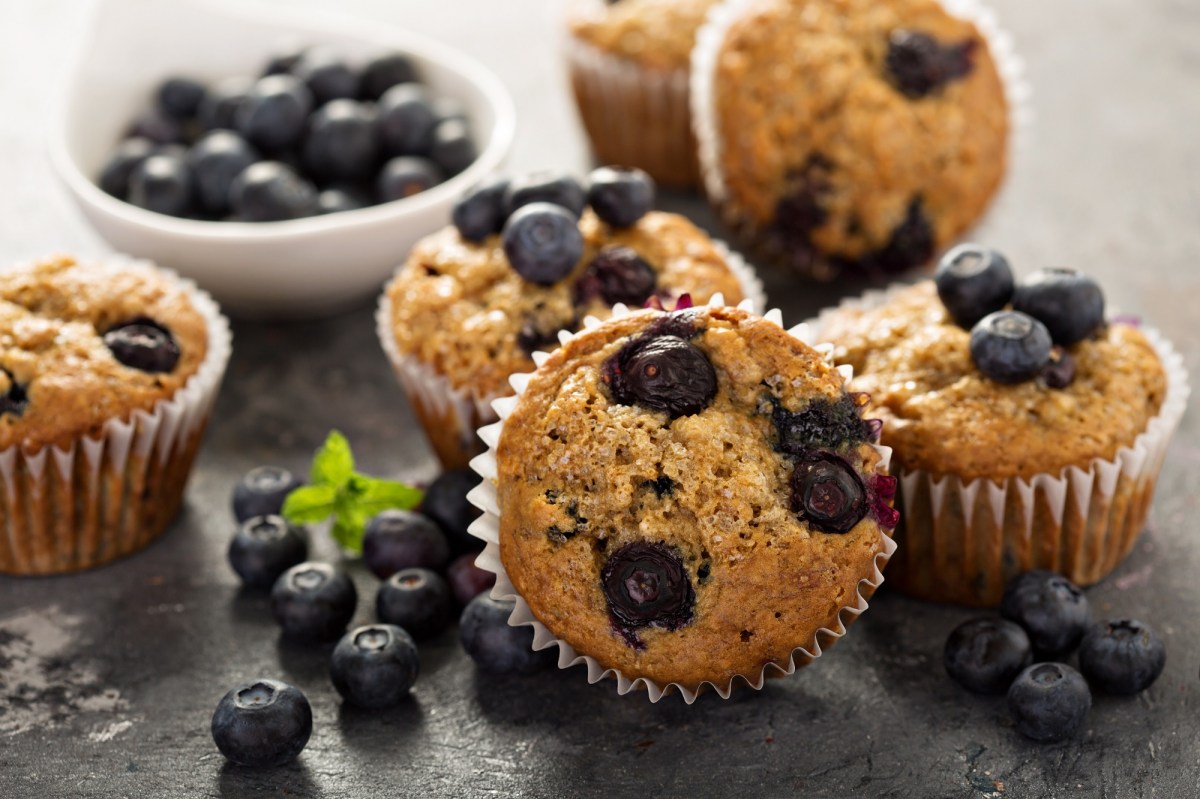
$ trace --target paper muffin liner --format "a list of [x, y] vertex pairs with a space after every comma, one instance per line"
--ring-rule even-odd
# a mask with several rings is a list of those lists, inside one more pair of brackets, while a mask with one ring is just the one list
[[68, 447], [50, 446], [29, 449], [17, 444], [0, 451], [0, 572], [23, 575], [44, 575], [79, 571], [98, 566], [139, 550], [161, 535], [175, 518], [182, 503], [185, 487], [231, 352], [231, 329], [213, 299], [189, 280], [144, 261], [107, 257], [102, 263], [156, 272], [184, 289], [195, 310], [203, 317], [208, 332], [207, 353], [196, 372], [172, 396], [156, 401], [150, 410], [134, 410], [127, 419], [108, 419], [98, 437], [78, 436]]
[[[1181, 356], [1157, 330], [1141, 327], [1167, 373], [1167, 391], [1158, 413], [1130, 445], [1120, 448], [1112, 459], [1094, 458], [1090, 462], [1024, 478], [966, 480], [952, 474], [938, 476], [924, 470], [893, 468], [899, 483], [896, 506], [902, 517], [895, 534], [901, 551], [889, 568], [889, 584], [905, 593], [927, 599], [979, 606], [998, 606], [1008, 579], [1028, 569], [1044, 569], [1063, 574], [1079, 585], [1092, 585], [1107, 576], [1131, 550], [1145, 523], [1168, 444], [1183, 415], [1190, 390]], [[904, 285], [883, 291], [871, 291], [824, 311], [800, 333], [810, 342], [820, 340], [820, 332], [830, 315], [846, 309], [871, 309], [887, 303]]]
[[[710, 10], [706, 22], [699, 31], [691, 59], [690, 94], [691, 117], [697, 149], [702, 186], [707, 197], [727, 225], [735, 231], [745, 227], [736, 209], [729, 206], [720, 156], [722, 144], [716, 121], [714, 81], [720, 49], [733, 25], [761, 0], [725, 0]], [[984, 37], [1003, 84], [1009, 116], [1008, 164], [1006, 172], [1010, 174], [1026, 145], [1034, 117], [1030, 103], [1031, 89], [1025, 77], [1024, 63], [1016, 53], [1011, 35], [1001, 29], [994, 13], [977, 0], [940, 0], [941, 5], [952, 16], [972, 22]]]
[[[533, 377], [531, 372], [511, 376], [510, 381], [516, 394], [492, 402], [499, 420], [479, 430], [479, 436], [488, 446], [487, 451], [471, 460], [471, 467], [484, 478], [468, 495], [468, 499], [484, 513], [468, 528], [470, 533], [485, 542], [485, 548], [475, 561], [479, 567], [496, 574], [496, 582], [490, 593], [493, 598], [515, 602], [508, 621], [510, 626], [531, 626], [534, 633], [533, 650], [559, 646], [557, 667], [564, 669], [581, 664], [586, 665], [588, 683], [594, 683], [607, 678], [615, 678], [619, 695], [643, 689], [652, 703], [677, 690], [687, 704], [692, 704], [701, 693], [714, 690], [722, 699], [727, 699], [738, 682], [760, 691], [767, 678], [789, 675], [812, 662], [846, 633], [848, 628], [868, 607], [868, 601], [884, 580], [883, 569], [898, 547], [888, 532], [881, 528], [882, 547], [875, 557], [871, 576], [860, 580], [854, 600], [838, 610], [836, 626], [819, 628], [808, 645], [796, 647], [785, 664], [768, 663], [757, 673], [736, 675], [723, 684], [704, 682], [694, 688], [675, 682], [663, 684], [645, 677], [629, 678], [620, 669], [607, 667], [592, 657], [580, 654], [566, 641], [557, 637], [534, 616], [529, 606], [515, 589], [501, 561], [499, 545], [500, 512], [496, 487], [497, 471], [496, 448], [504, 425]], [[601, 320], [588, 316], [580, 333], [561, 331], [558, 336], [562, 345], [602, 324]], [[871, 445], [881, 456], [876, 473], [887, 474], [891, 453], [887, 446]], [[777, 308], [765, 313], [764, 318], [782, 327], [782, 314]], [[613, 319], [632, 313], [625, 305], [616, 305]], [[832, 366], [832, 346], [816, 348]], [[551, 356], [539, 351], [532, 356], [539, 367]], [[851, 367], [839, 366], [838, 371], [848, 383], [852, 376]], [[708, 304], [711, 308], [724, 306], [723, 296], [715, 295]], [[737, 306], [743, 310], [757, 312], [747, 300]], [[805, 329], [787, 331], [797, 338]]]
[[[484, 447], [476, 433], [480, 427], [497, 421], [498, 417], [492, 406], [493, 401], [510, 393], [480, 393], [472, 385], [455, 386], [451, 379], [415, 356], [400, 351], [393, 332], [391, 302], [385, 286], [376, 311], [376, 332], [385, 353], [442, 466], [446, 469], [466, 468], [471, 458], [483, 451]], [[712, 241], [738, 280], [743, 295], [759, 313], [766, 304], [762, 281], [741, 255], [719, 240]]]

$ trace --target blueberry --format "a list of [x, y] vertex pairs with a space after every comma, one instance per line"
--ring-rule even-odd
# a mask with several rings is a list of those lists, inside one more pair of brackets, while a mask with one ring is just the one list
[[444, 472], [435, 479], [426, 490], [419, 511], [434, 521], [445, 535], [454, 554], [476, 552], [483, 547], [482, 541], [467, 532], [470, 526], [482, 513], [465, 496], [482, 481], [479, 475], [468, 469], [458, 469]]
[[903, 29], [892, 30], [889, 40], [885, 63], [890, 79], [900, 92], [912, 99], [919, 99], [932, 93], [950, 82], [967, 76], [973, 68], [972, 58], [975, 42], [969, 40], [961, 44], [944, 46], [927, 34]]
[[376, 598], [376, 615], [381, 622], [401, 627], [418, 640], [428, 639], [437, 635], [447, 628], [453, 618], [453, 605], [450, 590], [445, 580], [438, 573], [422, 568], [409, 568], [395, 573], [380, 586]]
[[422, 86], [412, 83], [404, 83], [388, 89], [379, 99], [378, 106], [380, 133], [384, 147], [391, 155], [424, 155], [429, 152], [438, 118], [428, 91]]
[[831, 453], [811, 452], [797, 459], [791, 480], [792, 497], [791, 508], [811, 528], [822, 532], [840, 534], [849, 532], [863, 519], [869, 510], [866, 489], [861, 478], [846, 461]]
[[219, 81], [209, 88], [198, 109], [197, 118], [203, 130], [230, 129], [235, 129], [235, 118], [238, 107], [248, 96], [255, 82], [247, 78], [233, 77]]
[[1092, 335], [1103, 324], [1105, 303], [1100, 286], [1091, 278], [1073, 269], [1043, 269], [1027, 277], [1017, 285], [1012, 302], [1014, 310], [1028, 314], [1044, 324], [1055, 344], [1070, 346]]
[[1011, 300], [1014, 289], [1014, 278], [1007, 260], [997, 251], [974, 244], [963, 244], [945, 253], [937, 268], [934, 277], [939, 296], [950, 315], [959, 326], [969, 330], [981, 319], [991, 313], [1002, 310]]
[[164, 373], [172, 371], [178, 363], [181, 353], [178, 343], [167, 328], [147, 318], [138, 318], [116, 326], [105, 332], [103, 341], [117, 361], [128, 367], [150, 373]]
[[450, 559], [450, 548], [445, 536], [434, 522], [425, 516], [414, 512], [394, 509], [383, 511], [370, 520], [366, 527], [362, 552], [365, 564], [379, 579], [384, 579], [404, 569], [416, 567], [441, 570]]
[[308, 700], [300, 690], [286, 683], [269, 679], [261, 679], [245, 683], [231, 690], [221, 699], [212, 718], [211, 731], [213, 739], [221, 753], [232, 762], [249, 767], [278, 767], [293, 761], [306, 746], [312, 731], [312, 711]]
[[351, 180], [366, 178], [375, 172], [380, 155], [377, 121], [374, 109], [357, 101], [346, 99], [335, 99], [314, 112], [309, 120], [308, 135], [304, 145], [304, 162], [312, 174], [324, 179]]
[[1034, 378], [1049, 363], [1052, 344], [1050, 334], [1041, 322], [1023, 313], [1012, 311], [998, 311], [985, 316], [971, 330], [969, 346], [973, 362], [986, 377], [1000, 383], [1016, 383]]
[[460, 640], [464, 649], [480, 669], [497, 674], [532, 674], [550, 667], [558, 661], [553, 648], [539, 651], [533, 651], [533, 629], [528, 626], [508, 626], [508, 619], [514, 607], [513, 603], [493, 599], [484, 593], [473, 598], [462, 612], [460, 620]]
[[238, 522], [243, 522], [252, 517], [280, 514], [286, 496], [304, 483], [284, 467], [267, 465], [254, 468], [245, 475], [236, 486], [232, 496], [233, 513]]
[[1032, 650], [1028, 636], [1020, 626], [1011, 621], [989, 618], [978, 618], [960, 624], [948, 637], [944, 650], [944, 665], [949, 676], [966, 689], [979, 694], [1004, 694], [1018, 675], [1032, 663]]
[[910, 202], [904, 217], [893, 230], [892, 235], [884, 246], [861, 257], [856, 261], [841, 261], [842, 265], [852, 270], [869, 273], [893, 274], [928, 262], [934, 253], [935, 237], [932, 225], [923, 208], [923, 200], [919, 196]]
[[415, 156], [396, 156], [385, 163], [376, 180], [376, 195], [379, 202], [388, 202], [407, 198], [425, 191], [442, 182], [444, 177], [435, 163], [426, 158]]
[[374, 56], [365, 65], [361, 81], [360, 90], [362, 97], [369, 100], [378, 100], [383, 94], [396, 85], [418, 82], [418, 74], [410, 59], [402, 53], [389, 52]]
[[781, 452], [798, 458], [815, 449], [842, 450], [853, 448], [872, 439], [871, 425], [861, 417], [860, 408], [848, 393], [834, 402], [824, 398], [814, 399], [797, 412], [789, 412], [775, 396], [767, 397], [773, 406], [772, 420], [779, 439], [776, 448]]
[[1008, 692], [1008, 704], [1018, 732], [1027, 737], [1040, 742], [1058, 741], [1072, 736], [1082, 725], [1090, 711], [1091, 697], [1087, 684], [1079, 673], [1067, 665], [1059, 663], [1039, 663], [1028, 667], [1016, 677]]
[[456, 119], [444, 119], [439, 121], [434, 129], [430, 149], [430, 157], [447, 176], [456, 175], [464, 171], [476, 160], [478, 153], [467, 122]]
[[419, 673], [419, 659], [417, 647], [409, 633], [394, 625], [380, 624], [359, 627], [346, 634], [336, 646], [332, 654], [330, 671], [332, 683], [338, 692], [346, 701], [364, 708], [379, 709], [396, 705], [407, 696]]
[[1049, 361], [1042, 370], [1039, 376], [1047, 387], [1061, 389], [1068, 387], [1074, 380], [1076, 368], [1074, 359], [1070, 353], [1057, 346], [1052, 349]]
[[569, 275], [582, 256], [584, 243], [576, 217], [560, 206], [544, 202], [538, 202], [523, 206], [510, 215], [502, 231], [503, 248], [512, 267], [524, 280], [543, 286], [552, 285]]
[[1136, 694], [1153, 684], [1165, 668], [1166, 656], [1165, 647], [1161, 639], [1148, 625], [1136, 620], [1120, 620], [1094, 624], [1084, 635], [1078, 651], [1080, 670], [1092, 688], [1100, 693], [1122, 695]]
[[0, 391], [4, 391], [0, 396], [0, 414], [11, 414], [15, 416], [22, 416], [29, 402], [27, 386], [18, 383], [12, 374], [6, 369], [0, 368]]
[[245, 99], [238, 105], [234, 119], [237, 130], [255, 146], [267, 151], [282, 150], [299, 141], [305, 132], [306, 122], [313, 105], [312, 94], [302, 81], [290, 75], [273, 75], [259, 79], [253, 86]]
[[318, 214], [326, 214], [354, 210], [367, 207], [373, 204], [371, 196], [362, 190], [347, 186], [326, 188], [318, 196]]
[[589, 175], [587, 201], [600, 219], [609, 224], [619, 228], [631, 227], [653, 208], [655, 196], [655, 183], [647, 173], [637, 168], [607, 166], [596, 169]]
[[182, 143], [185, 138], [183, 125], [179, 121], [168, 116], [159, 109], [153, 108], [138, 115], [126, 133], [127, 138], [135, 137], [148, 139], [154, 143], [163, 145], [168, 144]]
[[325, 641], [340, 637], [356, 611], [357, 593], [354, 584], [348, 576], [325, 563], [305, 562], [288, 569], [274, 584], [270, 597], [271, 611], [286, 637], [302, 640]]
[[206, 93], [206, 85], [187, 77], [172, 77], [163, 82], [158, 88], [156, 97], [158, 108], [174, 119], [183, 121], [195, 118]]
[[155, 153], [147, 157], [134, 167], [130, 174], [126, 198], [129, 203], [147, 210], [171, 216], [184, 217], [191, 213], [193, 202], [193, 177], [184, 159], [173, 155]]
[[1088, 601], [1080, 589], [1064, 577], [1048, 571], [1035, 570], [1023, 573], [1010, 581], [1004, 593], [1000, 608], [1001, 615], [1021, 625], [1029, 636], [1035, 655], [1038, 659], [1052, 659], [1064, 657], [1077, 647], [1091, 620]]
[[316, 105], [322, 105], [336, 99], [355, 99], [359, 94], [360, 74], [332, 51], [324, 48], [314, 48], [305, 52], [291, 70], [291, 74], [303, 81], [313, 96]]
[[278, 52], [269, 59], [262, 72], [262, 77], [290, 73], [297, 65], [308, 51], [307, 46]]
[[459, 605], [466, 606], [475, 596], [488, 591], [494, 586], [496, 579], [495, 573], [480, 568], [475, 563], [477, 553], [466, 553], [455, 559], [447, 569], [446, 576], [453, 595]]
[[657, 276], [653, 268], [630, 247], [622, 246], [611, 246], [601, 249], [589, 263], [585, 270], [575, 283], [574, 294], [576, 304], [585, 304], [597, 297], [610, 306], [620, 302], [632, 307], [640, 307], [653, 295], [657, 287]]
[[702, 412], [710, 403], [717, 392], [717, 380], [714, 368], [705, 353], [690, 342], [675, 336], [666, 335], [655, 337], [639, 337], [628, 343], [603, 365], [603, 379], [609, 386], [615, 401], [624, 405], [640, 405], [656, 411], [666, 411], [672, 419]]
[[100, 174], [98, 182], [101, 189], [111, 195], [123, 200], [127, 195], [130, 177], [134, 169], [155, 151], [155, 143], [148, 139], [137, 137], [123, 140], [113, 151]]
[[215, 130], [204, 135], [191, 149], [188, 158], [196, 186], [197, 199], [204, 210], [212, 214], [223, 215], [228, 212], [230, 188], [235, 178], [245, 169], [258, 160], [258, 154], [239, 134], [228, 130]]
[[287, 569], [304, 561], [307, 556], [307, 545], [302, 535], [278, 515], [252, 517], [244, 522], [232, 540], [228, 552], [228, 559], [232, 567], [247, 588], [270, 588]]
[[602, 568], [600, 578], [610, 617], [616, 625], [629, 632], [650, 625], [671, 630], [680, 629], [692, 620], [695, 596], [689, 575], [676, 548], [658, 542], [636, 541], [623, 546], [610, 555]]
[[231, 185], [230, 196], [231, 209], [237, 220], [254, 222], [276, 221], [313, 216], [317, 211], [317, 191], [311, 183], [298, 175], [293, 169], [277, 161], [260, 161], [244, 169]]
[[504, 203], [504, 197], [510, 181], [506, 178], [496, 177], [484, 182], [463, 196], [454, 206], [452, 212], [452, 221], [462, 237], [470, 241], [481, 242], [491, 235], [500, 232], [507, 218]]
[[587, 201], [587, 194], [576, 178], [570, 175], [550, 170], [542, 170], [513, 179], [505, 195], [506, 212], [511, 215], [521, 207], [535, 203], [551, 203], [567, 210], [577, 219], [582, 215]]

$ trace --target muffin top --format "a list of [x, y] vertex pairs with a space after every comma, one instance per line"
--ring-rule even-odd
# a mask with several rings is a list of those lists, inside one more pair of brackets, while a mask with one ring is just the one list
[[511, 393], [506, 380], [511, 374], [533, 370], [532, 352], [556, 347], [558, 330], [576, 330], [585, 316], [608, 317], [612, 306], [603, 298], [624, 291], [636, 289], [632, 284], [652, 280], [653, 295], [670, 307], [685, 292], [700, 304], [719, 291], [731, 305], [744, 299], [738, 278], [712, 240], [684, 217], [662, 212], [649, 212], [630, 227], [620, 228], [604, 223], [589, 209], [579, 221], [584, 243], [582, 256], [568, 277], [547, 286], [525, 280], [509, 263], [499, 235], [492, 234], [479, 243], [467, 240], [452, 226], [421, 240], [413, 249], [406, 263], [387, 288], [394, 337], [401, 354], [414, 356], [448, 378], [455, 387], [469, 389], [479, 398]]
[[980, 216], [1004, 175], [1010, 119], [1004, 88], [985, 39], [972, 23], [950, 16], [936, 0], [760, 0], [733, 22], [717, 54], [713, 79], [713, 122], [718, 143], [715, 164], [723, 178], [723, 210], [730, 223], [759, 246], [764, 255], [822, 279], [843, 271], [892, 272], [925, 262]]
[[719, 0], [620, 0], [605, 2], [601, 0], [584, 0], [576, 4], [570, 22], [572, 32], [581, 39], [607, 52], [636, 61], [644, 67], [662, 70], [683, 69], [688, 67], [696, 33], [704, 22], [707, 12]]
[[150, 411], [156, 401], [172, 396], [198, 369], [208, 351], [207, 323], [191, 302], [185, 289], [155, 270], [129, 265], [78, 263], [67, 256], [0, 271], [0, 443], [0, 448], [18, 444], [33, 450], [52, 445], [66, 447], [79, 436], [99, 436], [105, 421], [116, 418], [128, 420], [134, 410]]
[[820, 338], [835, 344], [835, 360], [855, 367], [854, 389], [870, 394], [869, 413], [884, 419], [884, 443], [894, 448], [893, 461], [901, 469], [922, 469], [935, 475], [954, 474], [966, 479], [1028, 477], [1041, 473], [1057, 473], [1069, 465], [1085, 468], [1092, 458], [1112, 459], [1120, 447], [1132, 445], [1162, 405], [1167, 383], [1164, 368], [1149, 341], [1135, 326], [1113, 323], [1101, 327], [1094, 335], [1065, 349], [1074, 360], [1074, 379], [1063, 388], [1052, 388], [1042, 379], [1006, 384], [986, 378], [971, 360], [970, 332], [954, 323], [930, 280], [896, 292], [887, 302], [868, 310], [843, 307], [822, 317]]
[[785, 667], [795, 647], [811, 648], [819, 628], [836, 628], [840, 609], [856, 604], [859, 580], [869, 579], [885, 541], [878, 518], [893, 524], [886, 502], [895, 481], [878, 473], [880, 459], [856, 398], [846, 393], [840, 374], [817, 353], [769, 321], [735, 309], [702, 308], [669, 313], [645, 309], [607, 322], [569, 341], [538, 370], [503, 427], [497, 447], [500, 557], [514, 586], [541, 623], [580, 652], [627, 675], [694, 688], [706, 680], [722, 686], [737, 674], [754, 680], [769, 662]]

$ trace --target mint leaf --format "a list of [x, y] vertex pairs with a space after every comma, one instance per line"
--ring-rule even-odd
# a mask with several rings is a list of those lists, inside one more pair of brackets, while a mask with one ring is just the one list
[[315, 453], [310, 472], [310, 483], [340, 488], [354, 476], [354, 460], [348, 440], [337, 430], [331, 431], [322, 447]]
[[289, 493], [285, 499], [281, 513], [287, 521], [293, 524], [307, 524], [320, 522], [329, 517], [334, 511], [338, 492], [335, 487], [327, 485], [310, 485], [300, 487]]
[[371, 516], [388, 509], [410, 510], [418, 506], [424, 497], [424, 491], [400, 482], [361, 475], [355, 475], [360, 481], [358, 486], [359, 492], [357, 500], [358, 506]]
[[370, 516], [352, 503], [347, 503], [337, 512], [332, 530], [333, 537], [343, 549], [357, 554], [361, 553], [366, 524], [369, 520]]

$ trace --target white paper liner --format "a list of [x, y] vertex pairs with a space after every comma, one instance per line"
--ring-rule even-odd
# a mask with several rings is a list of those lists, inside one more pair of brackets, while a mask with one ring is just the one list
[[[720, 158], [722, 143], [715, 117], [714, 81], [720, 49], [732, 25], [761, 0], [726, 0], [710, 9], [705, 25], [698, 32], [695, 47], [692, 52], [690, 91], [691, 116], [704, 190], [727, 224], [737, 230], [739, 222], [734, 211], [726, 203], [725, 181]], [[1009, 113], [1008, 172], [1012, 172], [1016, 160], [1025, 148], [1033, 118], [1030, 102], [1031, 88], [1025, 77], [1024, 63], [1016, 53], [1012, 37], [1000, 28], [994, 13], [977, 0], [939, 0], [949, 14], [972, 22], [984, 37], [1003, 83]]]
[[[562, 669], [586, 663], [589, 684], [611, 677], [616, 679], [618, 694], [623, 695], [635, 690], [645, 690], [651, 702], [656, 702], [672, 690], [678, 690], [686, 703], [691, 705], [706, 688], [713, 690], [724, 699], [728, 699], [735, 684], [739, 681], [759, 691], [768, 676], [784, 676], [809, 663], [845, 634], [848, 626], [868, 608], [867, 598], [884, 582], [883, 569], [897, 548], [891, 536], [881, 529], [882, 547], [874, 561], [872, 574], [859, 582], [854, 603], [838, 609], [836, 627], [815, 630], [811, 648], [798, 647], [793, 650], [785, 667], [770, 662], [756, 675], [736, 675], [724, 684], [705, 682], [693, 689], [675, 682], [664, 685], [645, 677], [630, 679], [618, 669], [606, 667], [590, 656], [581, 655], [567, 642], [558, 638], [536, 619], [526, 601], [518, 594], [501, 562], [499, 544], [500, 513], [495, 482], [497, 478], [496, 448], [505, 421], [517, 405], [534, 374], [525, 373], [511, 376], [510, 381], [517, 395], [497, 399], [493, 404], [500, 420], [479, 430], [479, 436], [488, 446], [487, 451], [472, 460], [470, 465], [484, 480], [468, 494], [468, 499], [484, 513], [469, 528], [470, 533], [485, 542], [485, 549], [476, 560], [476, 566], [496, 574], [496, 582], [490, 593], [493, 598], [515, 602], [515, 606], [509, 618], [510, 626], [531, 626], [534, 633], [533, 650], [542, 650], [554, 645], [559, 646], [558, 667]], [[601, 320], [588, 316], [580, 333], [559, 332], [560, 343], [564, 344], [602, 324]], [[881, 456], [876, 473], [887, 474], [892, 451], [887, 446], [871, 445]], [[777, 308], [765, 313], [764, 318], [782, 327], [782, 314]], [[815, 348], [832, 365], [833, 348], [827, 346]], [[613, 319], [630, 314], [630, 309], [620, 304], [614, 307]], [[551, 356], [539, 351], [533, 357], [539, 367]], [[724, 306], [724, 298], [717, 294], [707, 304], [712, 307]], [[852, 369], [844, 366], [837, 368], [847, 382], [852, 376]], [[753, 311], [748, 301], [738, 305], [741, 310]], [[799, 338], [795, 329], [787, 331]]]
[[206, 356], [194, 374], [170, 397], [158, 400], [150, 411], [134, 410], [127, 421], [116, 417], [105, 423], [98, 438], [79, 436], [67, 447], [23, 448], [16, 444], [0, 451], [0, 472], [3, 494], [0, 506], [0, 572], [28, 575], [77, 571], [102, 564], [140, 549], [165, 531], [182, 496], [186, 480], [232, 351], [229, 324], [213, 299], [190, 280], [145, 261], [109, 255], [99, 262], [106, 266], [155, 272], [183, 288], [196, 311], [203, 317], [208, 335]]
[[[397, 377], [426, 430], [440, 461], [447, 468], [465, 468], [469, 459], [484, 450], [475, 433], [481, 426], [495, 422], [498, 418], [492, 406], [493, 401], [509, 394], [480, 394], [474, 386], [455, 387], [449, 378], [416, 357], [400, 352], [393, 330], [391, 303], [386, 285], [380, 298], [375, 317], [377, 335]], [[766, 303], [763, 284], [753, 269], [740, 254], [722, 241], [713, 239], [712, 244], [725, 260], [737, 279], [744, 298], [749, 301], [754, 312], [761, 312]]]
[[[1144, 525], [1155, 483], [1171, 438], [1182, 418], [1190, 391], [1182, 357], [1157, 330], [1140, 327], [1162, 362], [1168, 386], [1159, 412], [1130, 446], [1121, 447], [1112, 459], [1093, 458], [1085, 467], [1067, 466], [1058, 472], [998, 481], [982, 478], [966, 481], [953, 475], [937, 476], [923, 470], [892, 470], [899, 481], [898, 506], [903, 518], [899, 529], [904, 556], [892, 564], [891, 581], [902, 591], [927, 598], [979, 605], [997, 605], [1008, 577], [1036, 567], [1061, 573], [1080, 585], [1091, 585], [1106, 576], [1128, 553]], [[850, 309], [864, 310], [879, 307], [908, 286], [896, 286], [886, 290], [874, 290], [830, 308], [797, 328], [800, 335], [810, 344], [821, 341], [821, 331], [831, 314]]]

